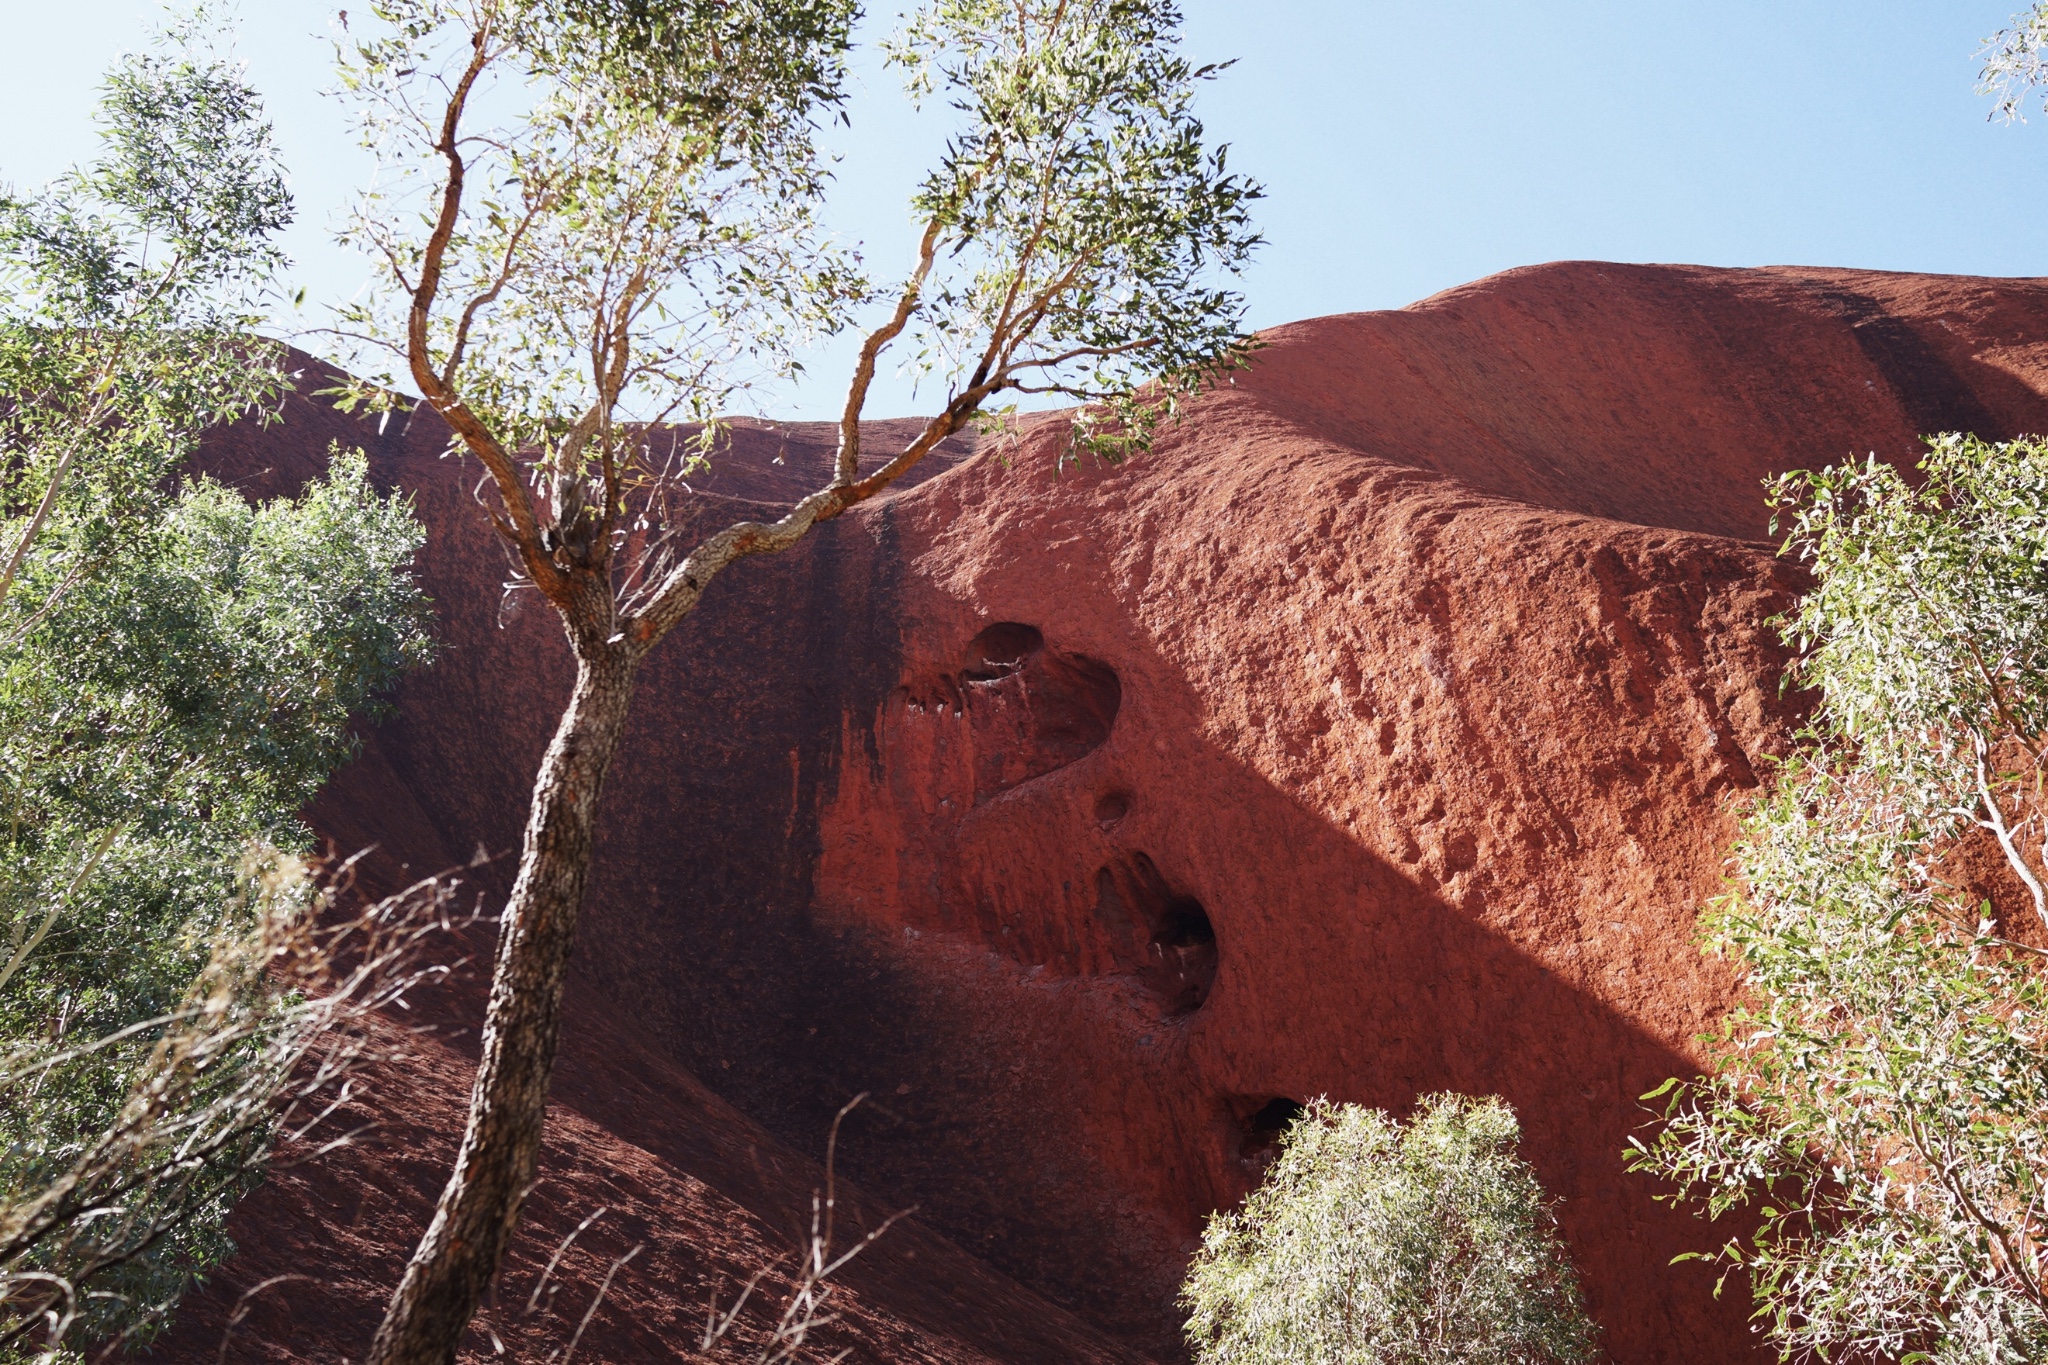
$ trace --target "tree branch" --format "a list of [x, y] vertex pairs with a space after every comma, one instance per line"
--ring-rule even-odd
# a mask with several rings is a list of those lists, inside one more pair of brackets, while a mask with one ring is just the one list
[[498, 524], [519, 553], [525, 571], [542, 593], [559, 604], [566, 604], [571, 590], [567, 576], [552, 562], [544, 544], [535, 510], [514, 460], [487, 426], [433, 368], [428, 325], [438, 296], [446, 255], [459, 223], [466, 170], [457, 133], [473, 85], [494, 56], [490, 46], [489, 19], [471, 35], [472, 55], [448, 100], [436, 149], [448, 167], [438, 217], [422, 256], [419, 281], [412, 294], [407, 329], [408, 358], [412, 375], [423, 396], [488, 470], [509, 520]]
[[936, 218], [928, 222], [920, 244], [918, 264], [900, 297], [890, 321], [867, 338], [861, 349], [840, 424], [840, 437], [833, 482], [836, 487], [851, 484], [857, 478], [860, 441], [859, 424], [881, 351], [902, 333], [915, 310], [934, 261], [941, 224]]
[[634, 614], [624, 626], [628, 636], [642, 649], [650, 648], [693, 611], [711, 580], [738, 559], [779, 552], [799, 541], [815, 524], [832, 519], [883, 491], [949, 437], [963, 428], [997, 386], [984, 384], [958, 394], [940, 415], [929, 420], [914, 441], [888, 463], [864, 479], [849, 484], [836, 481], [806, 496], [782, 518], [772, 523], [749, 521], [734, 524], [706, 539], [664, 578], [644, 609]]
[[445, 386], [453, 387], [475, 317], [482, 309], [496, 300], [513, 274], [515, 257], [520, 243], [531, 226], [549, 205], [552, 195], [543, 195], [540, 200], [530, 202], [528, 210], [508, 237], [498, 270], [488, 288], [468, 301], [457, 323], [448, 357], [442, 369], [442, 379]]
[[2016, 844], [2014, 836], [2005, 821], [2002, 809], [1991, 790], [1986, 767], [1986, 743], [1981, 736], [1972, 736], [1975, 749], [1975, 768], [1979, 795], [1988, 813], [1988, 817], [1977, 822], [1995, 835], [2010, 865], [2029, 890], [2037, 915], [2044, 925], [2048, 925], [2048, 892], [2026, 863]]

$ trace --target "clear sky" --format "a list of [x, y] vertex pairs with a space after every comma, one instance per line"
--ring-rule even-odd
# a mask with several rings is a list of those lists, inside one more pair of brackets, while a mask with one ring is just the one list
[[[2010, 127], [1986, 120], [1990, 102], [1974, 93], [1976, 48], [2022, 3], [2018, 0], [1254, 0], [1185, 0], [1190, 55], [1238, 62], [1204, 97], [1208, 126], [1269, 189], [1260, 216], [1269, 242], [1245, 281], [1254, 326], [1340, 311], [1396, 307], [1501, 269], [1569, 257], [1736, 265], [1801, 264], [1998, 275], [2048, 275], [2048, 116]], [[99, 71], [161, 12], [148, 0], [0, 0], [0, 178], [27, 187], [90, 152], [89, 116]], [[242, 0], [239, 50], [270, 103], [302, 208], [290, 245], [312, 299], [347, 295], [363, 268], [327, 243], [326, 223], [364, 171], [337, 106], [327, 100], [330, 4], [317, 0]], [[831, 223], [879, 264], [909, 255], [906, 196], [939, 133], [907, 112], [887, 75], [864, 68]], [[847, 350], [830, 346], [813, 359], [811, 381], [758, 402], [777, 417], [824, 417], [836, 410]], [[874, 415], [923, 408], [901, 382], [876, 393]], [[869, 7], [885, 24], [898, 5], [878, 0]]]

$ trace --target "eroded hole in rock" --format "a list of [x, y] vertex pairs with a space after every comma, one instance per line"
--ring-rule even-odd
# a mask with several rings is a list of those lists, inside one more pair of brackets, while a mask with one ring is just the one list
[[1174, 891], [1148, 857], [1141, 853], [1104, 867], [1097, 875], [1098, 917], [1113, 943], [1118, 960], [1156, 1000], [1168, 1017], [1190, 1014], [1206, 1001], [1214, 985], [1219, 961], [1217, 940], [1212, 921], [1198, 899]]
[[1287, 1097], [1273, 1097], [1257, 1108], [1243, 1121], [1239, 1152], [1241, 1158], [1263, 1168], [1270, 1165], [1278, 1157], [1281, 1138], [1292, 1124], [1303, 1116], [1306, 1108], [1301, 1101]]
[[962, 670], [962, 679], [972, 682], [997, 681], [1019, 671], [1032, 656], [1044, 648], [1043, 634], [1036, 628], [1022, 623], [1002, 622], [987, 627], [968, 644], [966, 665]]
[[1038, 628], [1008, 621], [989, 626], [970, 642], [957, 679], [963, 712], [973, 730], [976, 803], [1075, 762], [1108, 740], [1121, 704], [1121, 682], [1114, 670], [1097, 660], [1048, 647]]
[[1122, 686], [1116, 671], [1100, 661], [1048, 645], [1040, 629], [1018, 622], [999, 622], [982, 629], [946, 667], [921, 671], [905, 680], [892, 699], [892, 707], [947, 722], [946, 728], [930, 736], [946, 764], [962, 764], [972, 779], [975, 805], [1078, 761], [1108, 741], [1122, 703]]
[[1217, 947], [1213, 926], [1204, 908], [1191, 898], [1177, 901], [1167, 912], [1151, 943], [1157, 981], [1154, 989], [1166, 1004], [1169, 1013], [1186, 1013], [1200, 1007], [1210, 993], [1217, 972]]
[[1121, 792], [1112, 792], [1102, 796], [1096, 803], [1094, 817], [1097, 823], [1106, 830], [1120, 823], [1130, 811], [1132, 802], [1129, 795]]

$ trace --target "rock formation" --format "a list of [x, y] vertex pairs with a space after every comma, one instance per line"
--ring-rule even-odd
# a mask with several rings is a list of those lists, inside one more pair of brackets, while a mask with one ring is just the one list
[[[1692, 941], [1697, 908], [1720, 890], [1733, 814], [1802, 717], [1769, 622], [1800, 585], [1769, 545], [1764, 477], [1870, 452], [1909, 461], [1924, 430], [2048, 431], [2048, 281], [1569, 263], [1506, 273], [1402, 309], [1278, 327], [1251, 366], [1126, 467], [1063, 463], [1059, 421], [938, 460], [917, 484], [826, 528], [791, 554], [732, 570], [645, 671], [632, 734], [608, 788], [595, 887], [580, 939], [554, 1132], [507, 1302], [591, 1206], [614, 1209], [579, 1245], [558, 1320], [572, 1325], [612, 1257], [642, 1239], [576, 1358], [663, 1360], [691, 1345], [709, 1283], [762, 1263], [803, 1212], [830, 1115], [863, 1090], [840, 1151], [864, 1211], [919, 1206], [849, 1282], [858, 1361], [1175, 1360], [1174, 1292], [1205, 1215], [1251, 1187], [1297, 1102], [1321, 1094], [1401, 1111], [1432, 1090], [1501, 1094], [1514, 1104], [1617, 1363], [1758, 1361], [1740, 1291], [1671, 1258], [1717, 1237], [1620, 1167], [1644, 1090], [1693, 1067], [1732, 982]], [[567, 655], [541, 603], [499, 591], [506, 567], [470, 497], [475, 476], [424, 413], [381, 432], [296, 401], [283, 428], [230, 432], [209, 457], [255, 492], [293, 487], [335, 438], [368, 448], [377, 477], [413, 490], [433, 538], [423, 568], [446, 644], [311, 813], [340, 849], [377, 844], [373, 881], [514, 848], [530, 776], [567, 684]], [[381, 1080], [399, 1140], [278, 1177], [235, 1215], [245, 1253], [186, 1315], [170, 1358], [209, 1358], [239, 1292], [284, 1269], [316, 1277], [258, 1297], [229, 1358], [322, 1360], [359, 1349], [438, 1188], [467, 1084], [462, 1038], [426, 1042], [419, 1067]], [[695, 493], [704, 523], [793, 497], [828, 468], [828, 430], [751, 424]]]

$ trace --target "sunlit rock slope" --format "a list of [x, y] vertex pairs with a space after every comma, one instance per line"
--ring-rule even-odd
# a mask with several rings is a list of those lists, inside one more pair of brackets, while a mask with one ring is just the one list
[[[855, 1359], [1030, 1362], [1176, 1356], [1174, 1290], [1203, 1218], [1254, 1183], [1290, 1104], [1319, 1094], [1401, 1110], [1431, 1090], [1501, 1093], [1517, 1107], [1615, 1361], [1705, 1364], [1752, 1358], [1741, 1296], [1671, 1256], [1712, 1238], [1620, 1165], [1643, 1091], [1692, 1065], [1731, 983], [1692, 943], [1696, 909], [1720, 888], [1732, 816], [1801, 716], [1768, 622], [1799, 585], [1767, 544], [1766, 475], [1870, 452], [1910, 460], [1923, 430], [2048, 431], [2048, 283], [1798, 269], [1738, 270], [1569, 263], [1514, 271], [1396, 310], [1278, 327], [1252, 366], [1128, 466], [1060, 465], [1060, 423], [937, 461], [920, 484], [830, 526], [790, 555], [733, 569], [646, 670], [631, 737], [608, 788], [599, 866], [579, 949], [553, 1145], [512, 1283], [599, 1202], [616, 1210], [560, 1300], [566, 1323], [631, 1239], [660, 1244], [621, 1272], [577, 1359], [660, 1360], [688, 1345], [711, 1279], [756, 1265], [794, 1229], [832, 1111], [863, 1090], [841, 1157], [873, 1209], [920, 1206], [853, 1283]], [[232, 432], [210, 458], [256, 492], [292, 486], [336, 437], [369, 448], [378, 477], [413, 490], [433, 537], [424, 565], [446, 646], [312, 813], [340, 848], [378, 844], [373, 881], [514, 848], [529, 778], [567, 683], [566, 649], [540, 604], [499, 591], [507, 569], [470, 497], [478, 469], [441, 453], [445, 433], [424, 414], [377, 432], [295, 402], [283, 427]], [[311, 1361], [358, 1350], [433, 1197], [466, 1084], [464, 1036], [383, 1081], [401, 1140], [277, 1180], [236, 1215], [246, 1245], [178, 1334], [172, 1355], [209, 1358], [238, 1292], [286, 1268], [317, 1279], [265, 1291], [230, 1354]], [[696, 494], [705, 523], [792, 498], [828, 466], [824, 429], [748, 427]], [[476, 1005], [472, 985], [441, 1006], [458, 1021]]]

